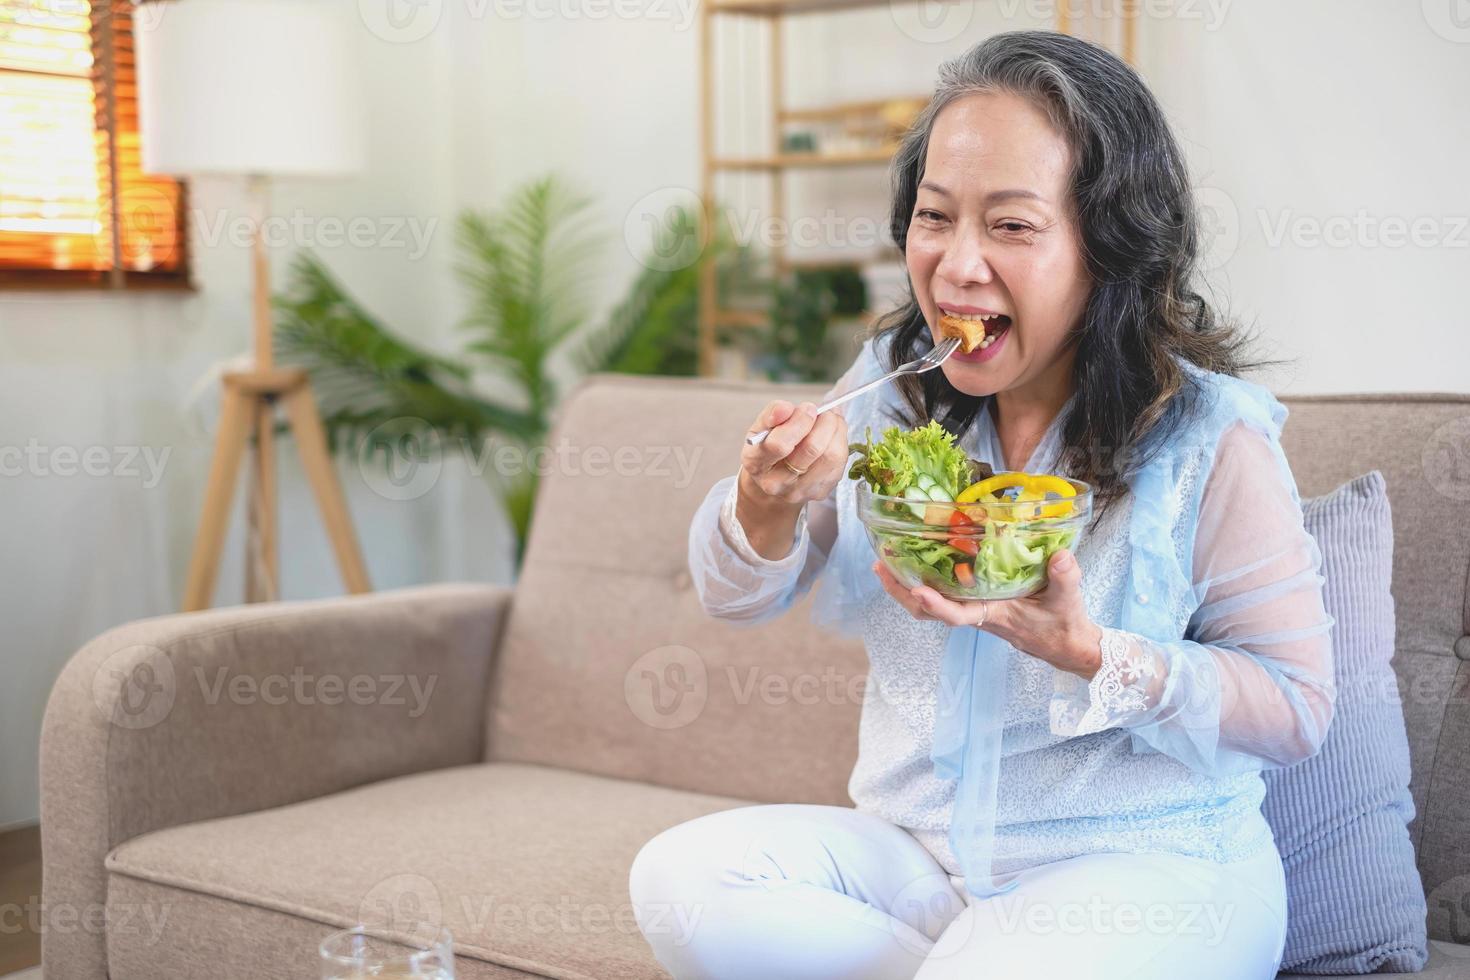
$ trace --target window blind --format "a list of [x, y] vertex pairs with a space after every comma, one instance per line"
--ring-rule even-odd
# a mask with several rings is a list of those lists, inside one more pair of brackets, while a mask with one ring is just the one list
[[134, 10], [129, 0], [0, 0], [0, 283], [31, 285], [162, 285], [187, 282], [186, 196], [181, 182], [142, 174], [133, 38]]

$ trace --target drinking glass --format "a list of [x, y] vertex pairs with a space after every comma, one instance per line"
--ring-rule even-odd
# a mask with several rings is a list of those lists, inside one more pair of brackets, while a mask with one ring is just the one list
[[320, 945], [321, 980], [453, 980], [455, 975], [451, 936], [447, 929], [440, 928], [409, 940], [394, 939], [360, 925], [328, 936]]

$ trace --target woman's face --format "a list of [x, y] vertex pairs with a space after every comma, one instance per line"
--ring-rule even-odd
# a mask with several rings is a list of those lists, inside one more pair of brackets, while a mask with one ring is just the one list
[[1020, 388], [1069, 368], [1071, 352], [1063, 352], [1064, 337], [1079, 322], [1091, 289], [1069, 205], [1069, 148], [1044, 114], [1027, 101], [1007, 92], [965, 95], [946, 106], [934, 120], [924, 170], [906, 240], [906, 262], [917, 300], [935, 340], [942, 314], [1000, 314], [985, 325], [991, 343], [966, 355], [956, 351], [941, 367], [951, 385], [967, 395], [987, 395]]

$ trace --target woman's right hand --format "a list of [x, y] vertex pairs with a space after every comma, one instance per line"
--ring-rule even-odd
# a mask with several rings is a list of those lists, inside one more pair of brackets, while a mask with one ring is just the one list
[[806, 502], [827, 498], [846, 473], [850, 456], [845, 418], [835, 409], [817, 416], [815, 403], [775, 400], [762, 409], [748, 432], [771, 429], [766, 439], [754, 447], [747, 443], [742, 451], [736, 516], [753, 548], [764, 557], [775, 561], [789, 554], [797, 520]]

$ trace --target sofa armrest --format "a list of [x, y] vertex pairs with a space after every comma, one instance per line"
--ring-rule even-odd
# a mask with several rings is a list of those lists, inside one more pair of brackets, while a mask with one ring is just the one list
[[86, 922], [100, 922], [107, 895], [103, 860], [114, 847], [139, 835], [180, 824], [274, 807], [417, 771], [478, 762], [483, 754], [487, 690], [495, 652], [510, 605], [511, 589], [490, 586], [446, 585], [327, 600], [262, 604], [143, 620], [106, 632], [74, 654], [53, 687], [42, 725], [40, 768], [43, 899], [49, 926], [42, 942], [48, 978], [105, 976], [105, 936]]

